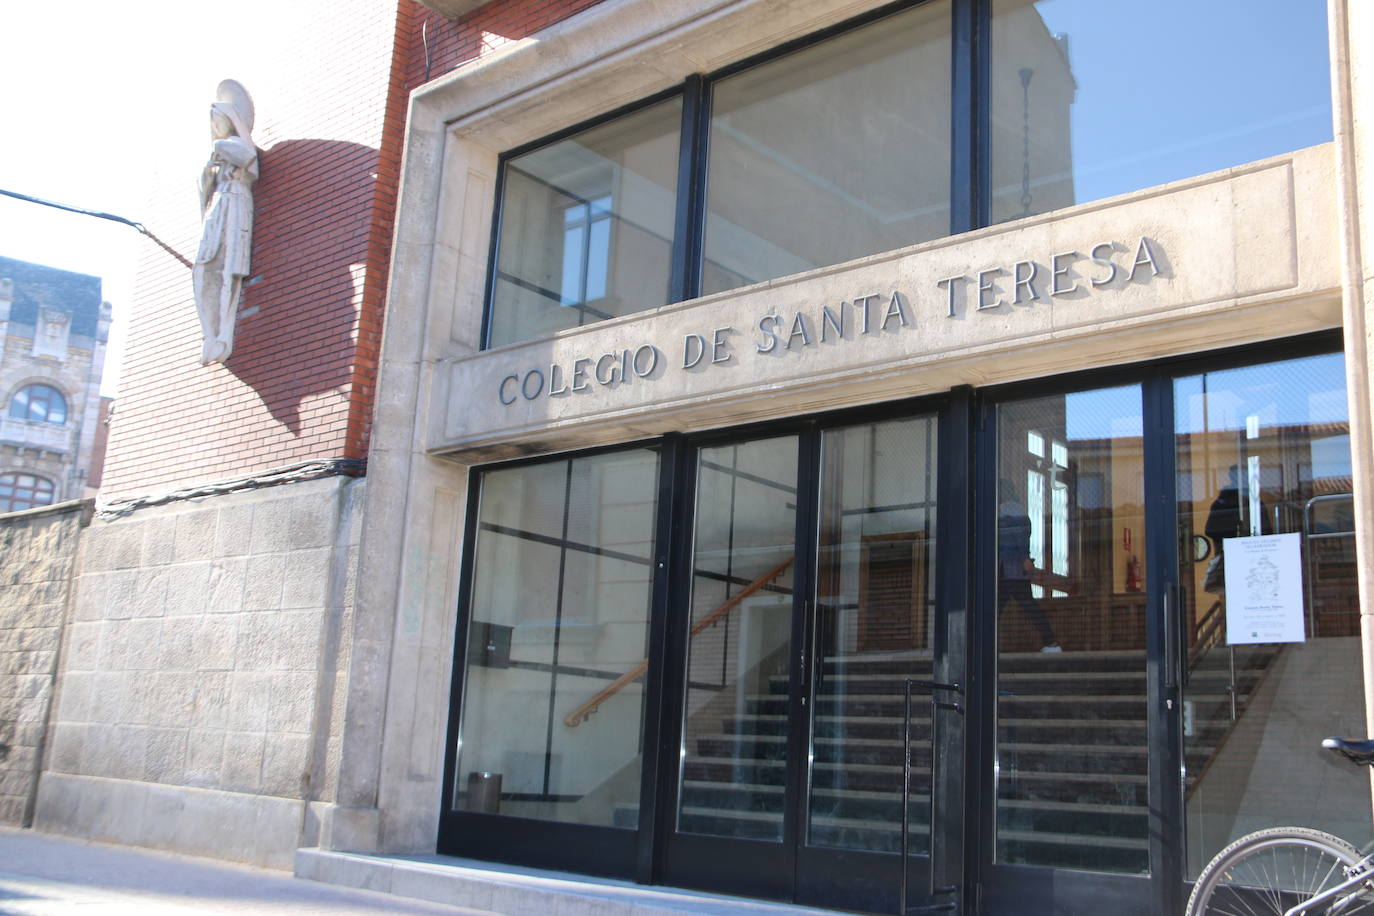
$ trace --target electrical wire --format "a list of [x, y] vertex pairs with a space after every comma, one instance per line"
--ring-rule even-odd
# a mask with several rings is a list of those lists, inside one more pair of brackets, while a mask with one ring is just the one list
[[111, 213], [91, 210], [44, 199], [0, 188], [0, 195], [69, 212], [100, 218], [128, 225], [147, 237], [189, 269], [193, 267], [192, 263], [146, 228], [143, 224]]

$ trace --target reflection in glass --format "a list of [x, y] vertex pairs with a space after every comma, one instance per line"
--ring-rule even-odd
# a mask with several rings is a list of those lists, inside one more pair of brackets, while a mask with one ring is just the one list
[[454, 790], [456, 808], [591, 825], [637, 827], [644, 687], [653, 564], [658, 457], [655, 449], [640, 449], [489, 471], [482, 478], [463, 701], [461, 740]]
[[505, 165], [496, 271], [490, 315], [490, 347], [525, 340], [563, 329], [660, 306], [667, 302], [675, 206], [681, 103], [676, 97], [509, 160]]
[[993, 0], [991, 222], [996, 223], [1211, 172], [1332, 139], [1325, 5], [1281, 0], [1166, 0], [1146, 6], [1079, 0]]
[[[1184, 721], [1189, 876], [1230, 841], [1254, 829], [1281, 824], [1317, 827], [1343, 836], [1362, 837], [1369, 831], [1370, 785], [1365, 771], [1336, 762], [1318, 743], [1328, 735], [1364, 735], [1359, 596], [1356, 574], [1348, 414], [1343, 359], [1338, 353], [1184, 377], [1175, 381], [1176, 453], [1183, 622], [1188, 644]], [[1251, 545], [1282, 542], [1273, 535], [1297, 537], [1298, 550], [1273, 570], [1296, 598], [1280, 614], [1291, 623], [1293, 642], [1255, 642], [1255, 630], [1242, 624], [1253, 583], [1240, 576], [1241, 595], [1227, 595]]]
[[[828, 430], [822, 436], [821, 501], [816, 598], [817, 664], [812, 680], [812, 755], [809, 804], [809, 842], [814, 845], [888, 851], [900, 849], [903, 690], [905, 678], [931, 678], [935, 553], [936, 485], [936, 420], [931, 416]], [[931, 736], [923, 698], [915, 706], [910, 851], [926, 855], [929, 845]]]
[[798, 439], [788, 436], [703, 449], [698, 454], [680, 794], [677, 823], [681, 832], [771, 840], [782, 839], [786, 758], [790, 647], [795, 557]]
[[950, 232], [950, 6], [948, 0], [937, 0], [720, 81], [712, 96], [702, 292], [707, 294], [942, 237]]
[[997, 676], [997, 862], [1141, 874], [1148, 870], [1144, 548], [1145, 544], [1141, 392], [1137, 385], [1003, 403], [997, 410], [998, 474], [996, 534]]

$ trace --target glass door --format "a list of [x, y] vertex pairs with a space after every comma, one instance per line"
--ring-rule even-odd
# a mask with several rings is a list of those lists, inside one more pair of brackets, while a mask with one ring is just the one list
[[983, 783], [984, 902], [987, 913], [1021, 913], [1029, 894], [1045, 912], [1076, 912], [1090, 900], [1138, 901], [1149, 913], [1151, 857], [1151, 759], [1146, 510], [1147, 459], [1142, 385], [1131, 384], [1000, 401], [989, 408], [992, 458], [983, 472], [992, 496], [981, 504], [984, 608], [987, 612], [983, 651], [991, 688], [980, 697], [988, 743]]
[[[942, 723], [959, 731], [962, 722], [943, 723], [953, 709], [932, 710], [930, 684], [936, 680], [937, 624], [941, 610], [937, 603], [939, 421], [933, 414], [823, 429], [820, 434], [816, 569], [810, 625], [814, 661], [807, 686], [809, 697], [805, 824], [799, 880], [814, 903], [890, 911], [901, 880], [903, 776], [909, 771], [906, 813], [909, 891], [912, 898], [928, 896], [933, 804], [932, 730]], [[906, 721], [908, 681], [911, 685], [910, 722]], [[958, 799], [945, 808], [958, 817]], [[936, 691], [939, 701], [957, 699]]]
[[[691, 543], [682, 581], [689, 582], [679, 635], [682, 672], [678, 774], [665, 867], [669, 883], [874, 911], [890, 911], [898, 901], [901, 877], [903, 775], [910, 759], [907, 818], [911, 901], [928, 897], [935, 771], [932, 729], [940, 727], [957, 748], [963, 726], [954, 701], [932, 719], [930, 681], [949, 676], [936, 578], [941, 417], [927, 414], [840, 425], [813, 423], [794, 433], [698, 446], [693, 452]], [[911, 745], [904, 746], [907, 681], [919, 682], [912, 694]], [[949, 818], [962, 817], [960, 797], [945, 806]], [[954, 754], [953, 774], [961, 772], [962, 756]]]
[[1359, 594], [1355, 577], [1352, 482], [1343, 360], [1328, 338], [1201, 358], [1118, 376], [1129, 384], [989, 397], [979, 442], [979, 568], [979, 669], [988, 672], [972, 710], [978, 729], [977, 791], [967, 811], [979, 828], [981, 913], [1021, 913], [1030, 899], [1038, 912], [1177, 913], [1199, 869], [1227, 843], [1261, 826], [1299, 825], [1355, 837], [1367, 835], [1370, 788], [1366, 775], [1320, 749], [1326, 735], [1364, 735]]
[[924, 412], [887, 406], [760, 428], [485, 468], [474, 479], [440, 843], [442, 851], [860, 911], [894, 912], [905, 884], [909, 907], [952, 905], [986, 914], [1110, 911], [1122, 916], [1177, 912], [1199, 867], [1232, 839], [1260, 825], [1297, 824], [1360, 837], [1368, 814], [1369, 783], [1318, 749], [1320, 737], [1364, 731], [1348, 415], [1342, 359], [1329, 337], [1111, 373], [1112, 384], [1020, 384], [978, 395], [960, 388]]
[[678, 777], [668, 862], [672, 883], [771, 897], [791, 897], [793, 871], [788, 808], [794, 711], [794, 632], [798, 611], [798, 532], [802, 498], [799, 492], [799, 435], [792, 434], [701, 447], [695, 450], [693, 514], [685, 636]]
[[1182, 736], [1185, 758], [1186, 877], [1191, 881], [1211, 857], [1239, 836], [1264, 826], [1312, 826], [1358, 842], [1369, 834], [1370, 783], [1364, 770], [1341, 763], [1318, 746], [1324, 736], [1364, 736], [1359, 593], [1355, 575], [1352, 475], [1343, 359], [1338, 352], [1189, 374], [1174, 380], [1180, 604], [1185, 645]]

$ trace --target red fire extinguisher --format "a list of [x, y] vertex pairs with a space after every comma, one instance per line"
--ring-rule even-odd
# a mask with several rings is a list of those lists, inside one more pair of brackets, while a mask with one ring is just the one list
[[1127, 592], [1137, 593], [1143, 590], [1141, 561], [1134, 553], [1127, 559], [1125, 588]]

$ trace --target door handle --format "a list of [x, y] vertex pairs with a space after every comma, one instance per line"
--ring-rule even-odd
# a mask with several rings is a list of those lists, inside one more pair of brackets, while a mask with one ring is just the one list
[[[910, 833], [911, 728], [912, 724], [912, 691], [917, 688], [930, 691], [930, 735], [931, 755], [930, 778], [930, 839], [929, 897], [955, 893], [958, 886], [938, 886], [935, 856], [936, 845], [935, 836], [938, 819], [936, 773], [940, 711], [945, 710], [963, 713], [963, 687], [959, 684], [929, 680], [905, 679], [904, 685], [902, 807], [901, 814], [901, 870], [899, 900], [899, 912], [905, 916], [908, 912], [908, 868]], [[921, 909], [925, 911], [954, 910], [955, 903], [947, 903]], [[957, 699], [942, 702], [937, 692], [952, 692]]]
[[1179, 619], [1178, 589], [1174, 584], [1164, 584], [1162, 592], [1162, 602], [1165, 651], [1165, 708], [1173, 712], [1181, 696], [1182, 689], [1186, 686], [1187, 674], [1185, 661], [1187, 650], [1183, 624]]

